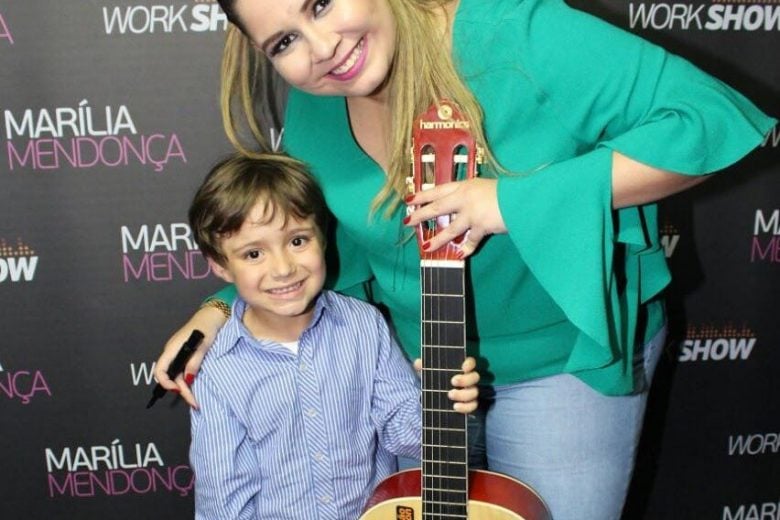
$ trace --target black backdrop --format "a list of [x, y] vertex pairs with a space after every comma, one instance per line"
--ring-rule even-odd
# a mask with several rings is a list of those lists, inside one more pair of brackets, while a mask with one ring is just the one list
[[[0, 519], [192, 518], [192, 474], [187, 465], [188, 420], [186, 407], [169, 396], [151, 410], [143, 409], [150, 393], [152, 364], [164, 340], [219, 284], [190, 240], [184, 216], [195, 187], [213, 162], [228, 150], [217, 111], [218, 63], [226, 24], [215, 3], [205, 0], [63, 2], [52, 0], [0, 1], [0, 331]], [[780, 402], [775, 374], [780, 340], [777, 306], [780, 254], [780, 182], [777, 177], [779, 136], [776, 129], [764, 145], [730, 172], [662, 204], [663, 235], [675, 279], [670, 290], [672, 336], [656, 377], [626, 519], [780, 519]], [[683, 55], [750, 96], [768, 113], [779, 114], [780, 2], [743, 0], [682, 3], [570, 0], [572, 5], [596, 14]]]

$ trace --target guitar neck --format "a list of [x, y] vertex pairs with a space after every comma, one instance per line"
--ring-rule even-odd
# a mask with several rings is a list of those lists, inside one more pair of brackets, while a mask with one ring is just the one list
[[447, 396], [453, 376], [461, 371], [466, 349], [465, 324], [465, 297], [464, 262], [460, 260], [422, 260], [421, 265], [422, 302], [422, 359], [423, 363], [422, 382], [423, 423], [422, 478], [423, 520], [466, 518], [468, 498], [468, 467], [466, 415], [453, 411], [451, 402]]

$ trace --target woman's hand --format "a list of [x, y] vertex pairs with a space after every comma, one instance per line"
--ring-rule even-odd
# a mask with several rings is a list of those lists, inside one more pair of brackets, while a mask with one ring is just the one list
[[[222, 312], [213, 306], [204, 306], [199, 309], [185, 325], [176, 332], [167, 342], [155, 365], [154, 376], [163, 388], [180, 394], [183, 399], [191, 406], [197, 409], [197, 404], [190, 387], [206, 353], [211, 346], [221, 326], [226, 322], [226, 318]], [[176, 354], [195, 328], [204, 333], [204, 338], [186, 365], [183, 373], [177, 376], [175, 380], [171, 380], [166, 372]]]
[[[476, 360], [472, 357], [467, 357], [461, 366], [463, 373], [454, 376], [451, 381], [454, 388], [447, 393], [450, 400], [454, 401], [453, 409], [458, 412], [466, 414], [474, 413], [478, 406], [478, 383], [480, 378], [479, 373], [475, 371], [476, 365]], [[414, 367], [419, 373], [422, 369], [422, 363], [420, 359], [414, 360]]]
[[446, 183], [418, 193], [404, 200], [407, 204], [416, 207], [415, 211], [404, 220], [405, 225], [414, 226], [421, 222], [440, 216], [453, 214], [454, 217], [446, 228], [439, 230], [438, 234], [427, 242], [429, 251], [434, 251], [461, 235], [466, 234], [465, 238], [459, 246], [464, 258], [472, 254], [487, 235], [508, 232], [498, 206], [497, 193], [497, 180], [493, 179], [474, 178], [465, 181]]

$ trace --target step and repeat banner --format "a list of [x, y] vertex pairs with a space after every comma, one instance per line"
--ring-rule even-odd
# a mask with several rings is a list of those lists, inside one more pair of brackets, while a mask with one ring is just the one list
[[[187, 407], [169, 395], [148, 411], [154, 360], [169, 334], [191, 314], [202, 298], [221, 287], [196, 247], [186, 222], [186, 210], [196, 187], [215, 160], [229, 152], [218, 112], [219, 61], [227, 23], [216, 3], [206, 0], [97, 0], [74, 2], [51, 0], [1, 0], [0, 5], [0, 349], [0, 519], [185, 519], [193, 517], [193, 475], [188, 465], [189, 428]], [[777, 302], [780, 286], [780, 137], [776, 128], [759, 149], [728, 173], [662, 204], [663, 242], [675, 279], [669, 291], [671, 337], [656, 377], [625, 519], [780, 520], [780, 322]], [[717, 0], [681, 3], [611, 0], [570, 0], [571, 5], [593, 13], [684, 56], [745, 93], [769, 114], [780, 115], [780, 1]]]

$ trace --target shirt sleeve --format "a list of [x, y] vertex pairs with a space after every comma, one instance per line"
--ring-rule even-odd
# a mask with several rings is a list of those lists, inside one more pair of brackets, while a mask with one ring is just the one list
[[421, 409], [419, 381], [415, 375], [413, 369], [392, 337], [385, 321], [377, 310], [376, 314], [377, 334], [376, 338], [378, 353], [375, 370], [371, 408], [372, 418], [379, 433], [380, 443], [392, 454], [420, 459], [421, 439]]
[[758, 145], [777, 121], [768, 117], [746, 98], [719, 80], [703, 72], [688, 61], [596, 17], [569, 7], [560, 0], [527, 0], [529, 12], [519, 34], [519, 59], [540, 91], [559, 114], [559, 119], [585, 145], [596, 142], [597, 146], [613, 149], [645, 164], [682, 174], [695, 175], [711, 173], [731, 165]]
[[255, 519], [255, 497], [260, 491], [260, 482], [257, 471], [260, 463], [256, 458], [252, 444], [245, 429], [211, 386], [208, 375], [202, 370], [192, 388], [199, 404], [199, 410], [191, 410], [191, 433], [190, 462], [195, 475], [195, 516], [196, 520]]
[[514, 24], [519, 62], [542, 103], [546, 103], [582, 149], [578, 156], [555, 162], [530, 173], [499, 176], [498, 203], [513, 242], [535, 276], [581, 332], [565, 370], [572, 372], [596, 368], [618, 359], [631, 361], [628, 346], [635, 340], [638, 307], [655, 296], [670, 280], [657, 234], [654, 205], [611, 210], [611, 154], [613, 150], [648, 165], [686, 175], [708, 174], [729, 166], [760, 144], [775, 122], [732, 88], [704, 73], [681, 58], [590, 15], [568, 7], [560, 0], [525, 0], [523, 16], [503, 22]]

